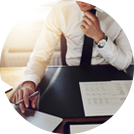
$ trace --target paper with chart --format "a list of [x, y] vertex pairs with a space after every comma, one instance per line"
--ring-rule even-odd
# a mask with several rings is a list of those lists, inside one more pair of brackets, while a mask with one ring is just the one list
[[123, 88], [126, 93], [126, 95], [127, 95], [129, 100], [130, 100], [131, 103], [134, 103], [134, 80], [123, 80], [121, 81], [111, 81], [114, 82], [118, 82], [119, 83], [120, 82]]
[[85, 115], [86, 116], [99, 116], [108, 115], [112, 115], [118, 110], [125, 100], [129, 92], [132, 82], [133, 81], [111, 81], [109, 82], [81, 82], [79, 83], [80, 87], [80, 89], [82, 97], [83, 104]]

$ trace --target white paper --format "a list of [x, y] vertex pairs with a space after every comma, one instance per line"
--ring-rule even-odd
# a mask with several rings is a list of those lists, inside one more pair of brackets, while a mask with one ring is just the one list
[[1, 88], [0, 89], [1, 89], [6, 92], [7, 92], [13, 89], [13, 87], [4, 82], [5, 81], [0, 80], [0, 84]]
[[118, 82], [119, 83], [120, 82], [123, 88], [126, 93], [127, 96], [131, 103], [134, 103], [134, 80], [124, 80], [120, 81], [112, 81], [114, 82]]
[[108, 115], [112, 115], [118, 110], [125, 100], [130, 89], [131, 85], [132, 82], [126, 82], [126, 80], [123, 84], [123, 81], [115, 81], [117, 82], [111, 81], [113, 82], [109, 81], [111, 82], [80, 82], [80, 89], [82, 97], [83, 104], [84, 108], [85, 116], [99, 116]]
[[70, 130], [71, 134], [128, 134], [128, 132], [126, 126], [124, 122], [119, 122], [121, 123], [112, 123], [104, 124], [100, 124], [92, 125], [94, 124], [86, 125], [70, 125]]

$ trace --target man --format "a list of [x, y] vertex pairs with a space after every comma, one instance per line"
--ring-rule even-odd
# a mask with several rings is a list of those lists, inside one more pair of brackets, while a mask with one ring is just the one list
[[[132, 52], [128, 41], [124, 33], [117, 23], [108, 15], [103, 11], [92, 5], [80, 1], [76, 1], [76, 3], [72, 1], [60, 1], [53, 7], [48, 16], [46, 20], [44, 25], [43, 30], [36, 44], [30, 60], [24, 73], [24, 79], [21, 88], [17, 91], [13, 97], [13, 104], [24, 98], [24, 103], [19, 104], [21, 110], [23, 114], [25, 111], [24, 107], [29, 107], [29, 101], [28, 96], [36, 91], [35, 89], [41, 80], [44, 75], [45, 71], [50, 60], [54, 50], [60, 39], [62, 32], [65, 36], [67, 41], [67, 47], [66, 61], [69, 66], [80, 65], [80, 60], [81, 58], [84, 39], [84, 35], [88, 36], [94, 40], [92, 58], [91, 63], [92, 65], [105, 64], [110, 64], [117, 68], [117, 69], [122, 70], [126, 69], [130, 65], [132, 58]], [[36, 96], [30, 99], [32, 107], [35, 108], [38, 97]], [[95, 15], [90, 12], [94, 8], [97, 10]]]

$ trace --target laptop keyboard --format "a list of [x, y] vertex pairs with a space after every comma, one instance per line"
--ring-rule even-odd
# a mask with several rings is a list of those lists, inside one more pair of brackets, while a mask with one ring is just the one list
[[18, 123], [19, 127], [20, 125], [20, 129], [22, 133], [23, 134], [43, 134], [45, 131], [38, 128], [33, 127], [28, 125], [23, 124], [19, 122]]

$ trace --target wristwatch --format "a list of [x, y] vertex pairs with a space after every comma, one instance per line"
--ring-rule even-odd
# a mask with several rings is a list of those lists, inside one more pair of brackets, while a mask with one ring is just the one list
[[104, 36], [98, 43], [94, 43], [100, 48], [103, 48], [107, 41], [108, 37], [104, 34]]

